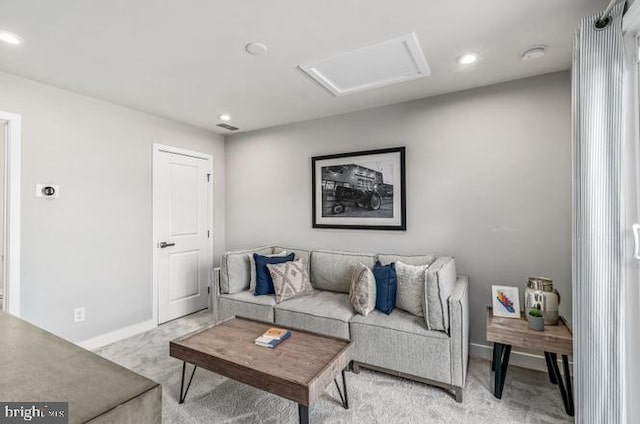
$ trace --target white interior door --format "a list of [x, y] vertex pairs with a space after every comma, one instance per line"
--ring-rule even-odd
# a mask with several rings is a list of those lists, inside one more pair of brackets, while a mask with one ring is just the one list
[[158, 322], [161, 323], [207, 308], [212, 267], [211, 228], [211, 158], [203, 154], [179, 153], [174, 149], [159, 148], [155, 151], [154, 170], [154, 224], [155, 260], [158, 301]]

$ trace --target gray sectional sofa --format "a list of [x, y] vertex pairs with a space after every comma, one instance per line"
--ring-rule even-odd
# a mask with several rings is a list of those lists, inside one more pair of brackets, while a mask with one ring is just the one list
[[[467, 370], [469, 346], [468, 337], [469, 310], [468, 305], [468, 277], [456, 275], [455, 258], [426, 255], [406, 256], [320, 250], [311, 251], [272, 246], [255, 249], [224, 253], [220, 268], [216, 268], [216, 285], [213, 304], [216, 319], [221, 320], [234, 316], [241, 316], [275, 323], [279, 326], [296, 328], [353, 340], [355, 345], [353, 369], [356, 373], [361, 366], [452, 390], [457, 401], [461, 403]], [[446, 314], [444, 321], [446, 331], [428, 330], [425, 319], [396, 308], [389, 316], [376, 309], [365, 317], [356, 313], [348, 300], [352, 267], [361, 263], [373, 268], [377, 259], [384, 265], [398, 260], [411, 265], [429, 264], [427, 278], [441, 279], [451, 290], [444, 305]], [[315, 293], [311, 295], [292, 299], [277, 304], [273, 295], [256, 296], [249, 291], [250, 269], [249, 256], [255, 253], [266, 255], [282, 251], [292, 252], [306, 264]]]

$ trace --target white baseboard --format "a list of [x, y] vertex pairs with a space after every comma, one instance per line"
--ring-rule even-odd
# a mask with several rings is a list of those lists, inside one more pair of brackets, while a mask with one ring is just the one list
[[115, 342], [147, 331], [157, 327], [157, 323], [152, 319], [145, 321], [122, 328], [81, 342], [75, 343], [79, 346], [88, 350], [94, 350]]
[[[512, 365], [544, 372], [546, 373], [547, 369], [545, 357], [541, 355], [538, 355], [512, 350], [509, 361], [509, 365]], [[470, 350], [469, 355], [474, 358], [478, 358], [492, 361], [493, 351], [491, 346], [474, 343], [470, 343]], [[570, 370], [572, 374], [573, 361], [569, 361]], [[562, 365], [559, 372], [563, 373]]]

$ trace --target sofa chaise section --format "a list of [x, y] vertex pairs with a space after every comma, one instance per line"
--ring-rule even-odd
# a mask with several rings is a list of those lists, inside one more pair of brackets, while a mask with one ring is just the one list
[[452, 390], [458, 402], [462, 402], [462, 392], [465, 384], [468, 359], [468, 277], [459, 275], [449, 300], [449, 317], [451, 325], [450, 333], [428, 330], [424, 319], [396, 308], [389, 316], [375, 309], [367, 316], [355, 315], [350, 323], [351, 339], [355, 342], [354, 357], [355, 371], [361, 366]]

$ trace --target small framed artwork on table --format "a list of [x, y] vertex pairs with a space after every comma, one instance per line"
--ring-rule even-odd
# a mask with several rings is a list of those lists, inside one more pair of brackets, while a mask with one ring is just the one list
[[492, 295], [493, 315], [496, 316], [512, 318], [520, 318], [519, 289], [518, 287], [504, 286], [500, 286], [492, 285]]

